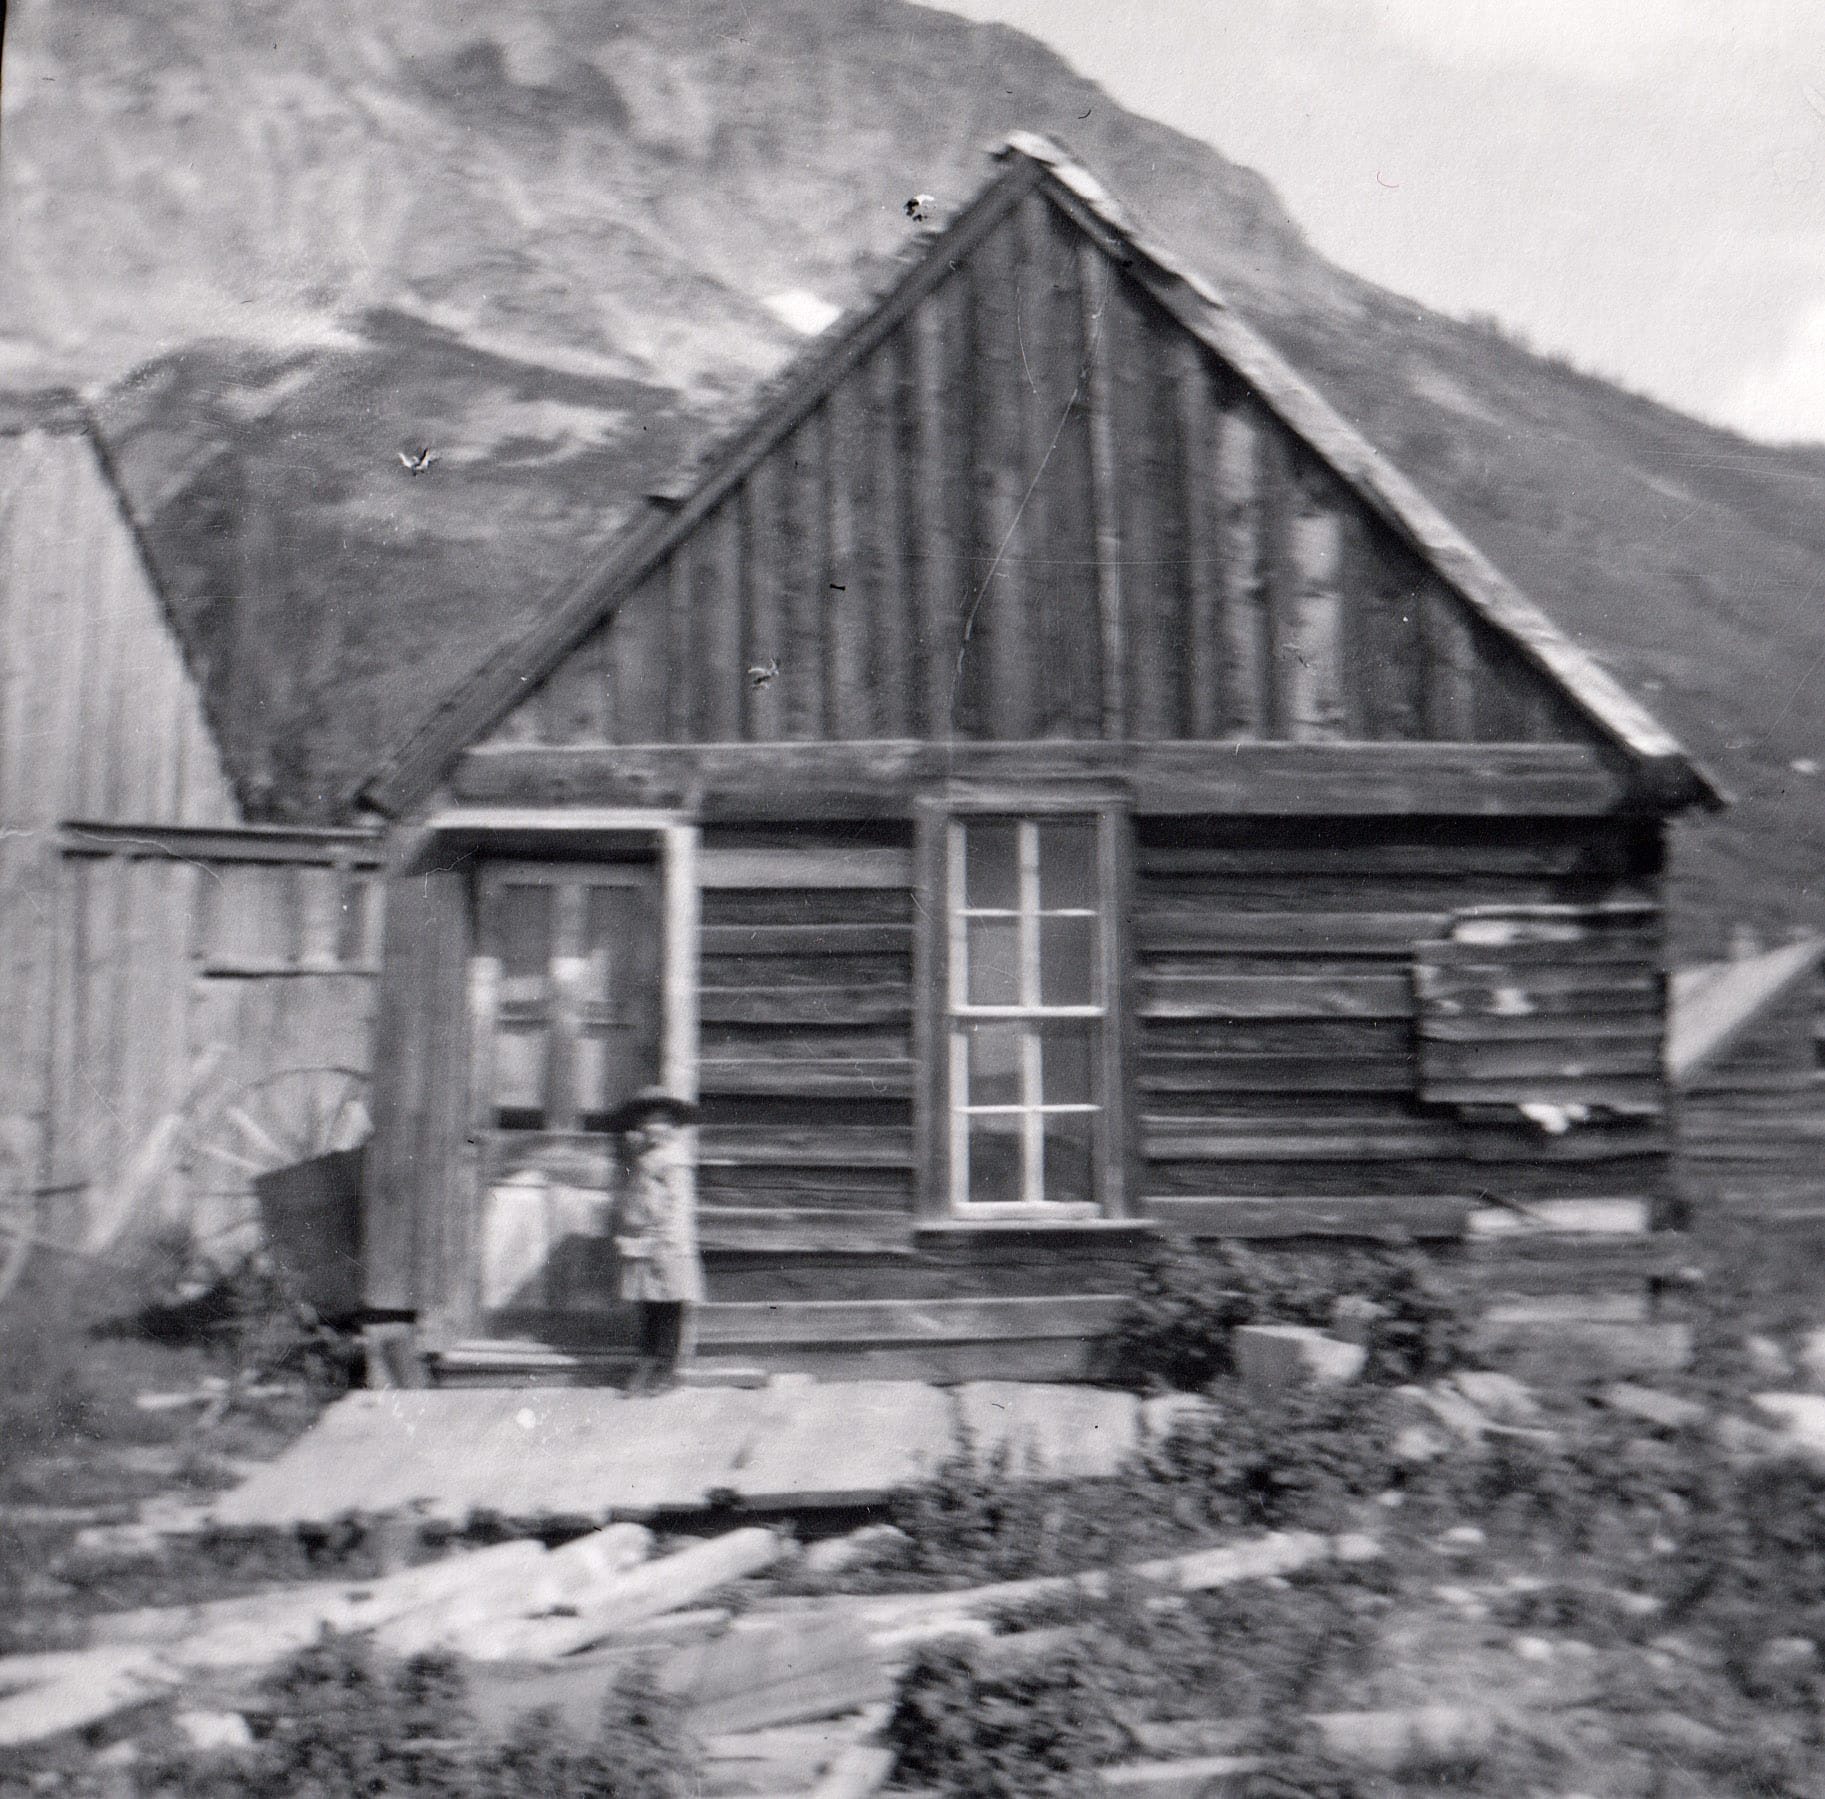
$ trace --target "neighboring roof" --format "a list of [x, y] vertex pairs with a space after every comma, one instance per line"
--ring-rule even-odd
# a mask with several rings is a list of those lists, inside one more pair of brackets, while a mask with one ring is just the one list
[[1688, 804], [1723, 805], [1726, 797], [1664, 727], [1497, 570], [1460, 532], [1201, 278], [1148, 238], [1096, 178], [1045, 137], [1016, 132], [994, 153], [1004, 167], [952, 221], [930, 239], [876, 301], [827, 333], [786, 371], [754, 414], [701, 462], [694, 482], [676, 507], [635, 524], [529, 634], [475, 672], [360, 789], [357, 799], [395, 816], [425, 798], [453, 760], [561, 662], [831, 390], [881, 342], [998, 216], [991, 204], [1013, 184], [1040, 188], [1183, 326], [1237, 372], [1273, 413], [1331, 467], [1348, 489], [1399, 533], [1486, 624], [1508, 641], [1638, 768], [1648, 791], [1669, 810]]
[[1686, 1085], [1733, 1050], [1743, 1037], [1800, 983], [1814, 976], [1825, 953], [1825, 938], [1813, 936], [1762, 954], [1679, 969], [1671, 978], [1665, 1062], [1668, 1074], [1675, 1086]]

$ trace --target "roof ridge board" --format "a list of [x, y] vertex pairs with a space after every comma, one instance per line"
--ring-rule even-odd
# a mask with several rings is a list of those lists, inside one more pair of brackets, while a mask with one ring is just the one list
[[806, 359], [790, 362], [767, 388], [767, 397], [703, 456], [690, 490], [678, 505], [627, 528], [605, 566], [577, 581], [550, 616], [512, 644], [479, 661], [472, 673], [453, 687], [394, 755], [358, 783], [351, 798], [390, 813], [415, 802], [421, 784], [412, 778], [421, 762], [443, 763], [517, 701], [508, 682], [530, 688], [592, 630], [610, 619], [635, 582], [688, 536], [769, 451], [823, 402], [829, 391], [890, 336], [908, 310], [952, 273], [945, 264], [991, 230], [1040, 180], [1040, 166], [1030, 160], [986, 184], [869, 305], [856, 307], [846, 326], [808, 348]]

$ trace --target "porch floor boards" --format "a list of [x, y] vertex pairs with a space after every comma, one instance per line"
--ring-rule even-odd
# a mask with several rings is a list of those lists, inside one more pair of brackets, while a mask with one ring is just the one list
[[341, 1400], [280, 1457], [217, 1502], [213, 1519], [224, 1530], [326, 1527], [345, 1518], [400, 1513], [459, 1529], [480, 1516], [529, 1525], [540, 1521], [590, 1523], [694, 1512], [731, 1501], [751, 1509], [850, 1507], [874, 1503], [926, 1477], [959, 1452], [1002, 1458], [1014, 1478], [1109, 1474], [1141, 1443], [1144, 1407], [1132, 1393], [987, 1381], [944, 1390], [909, 1381], [859, 1381], [825, 1385], [787, 1378], [759, 1388], [694, 1387], [633, 1399], [611, 1388], [445, 1389], [361, 1392]]

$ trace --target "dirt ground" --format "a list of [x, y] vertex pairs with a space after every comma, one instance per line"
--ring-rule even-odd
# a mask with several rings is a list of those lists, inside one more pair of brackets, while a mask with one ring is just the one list
[[[1375, 1539], [1377, 1558], [1171, 1603], [1127, 1593], [997, 1622], [1003, 1635], [1059, 1630], [1096, 1668], [1026, 1676], [1010, 1690], [1003, 1663], [962, 1655], [916, 1666], [928, 1712], [903, 1709], [896, 1728], [958, 1736], [950, 1762], [902, 1754], [901, 1783], [963, 1794], [1076, 1791], [1051, 1772], [1021, 1784], [1018, 1745], [986, 1745], [979, 1721], [1000, 1703], [1069, 1738], [1088, 1678], [1129, 1743], [1168, 1757], [1235, 1745], [1239, 1720], [1282, 1734], [1293, 1716], [1429, 1707], [1500, 1717], [1500, 1730], [1399, 1773], [1332, 1767], [1289, 1740], [1255, 1784], [1220, 1789], [1314, 1799], [1445, 1791], [1549, 1799], [1666, 1799], [1825, 1795], [1825, 1476], [1816, 1460], [1777, 1454], [1749, 1397], [1762, 1389], [1821, 1390], [1800, 1356], [1806, 1333], [1825, 1320], [1825, 1226], [1811, 1231], [1722, 1231], [1694, 1245], [1702, 1269], [1695, 1366], [1651, 1385], [1706, 1408], [1703, 1425], [1659, 1422], [1603, 1403], [1595, 1386], [1538, 1391], [1538, 1411], [1475, 1445], [1442, 1439], [1423, 1457], [1390, 1453], [1413, 1404], [1383, 1387], [1271, 1416], [1221, 1381], [1211, 1391], [1226, 1426], [1130, 1481], [1002, 1490], [960, 1477], [885, 1513], [903, 1534], [882, 1558], [822, 1579], [793, 1564], [742, 1585], [736, 1609], [822, 1592], [910, 1591], [1107, 1565], [1273, 1528], [1345, 1529]], [[362, 1577], [433, 1550], [355, 1527], [319, 1539], [170, 1537], [154, 1550], [120, 1532], [151, 1506], [174, 1513], [228, 1485], [306, 1428], [325, 1397], [300, 1377], [249, 1366], [228, 1351], [96, 1332], [136, 1289], [46, 1263], [7, 1301], [0, 1330], [0, 1655], [80, 1647], [95, 1613], [210, 1599], [333, 1574]], [[147, 1792], [118, 1746], [149, 1727], [132, 1717], [0, 1770], [0, 1792]]]

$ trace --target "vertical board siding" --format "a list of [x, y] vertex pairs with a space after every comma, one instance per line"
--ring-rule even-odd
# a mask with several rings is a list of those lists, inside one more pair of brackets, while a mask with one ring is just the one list
[[973, 474], [976, 521], [974, 559], [968, 605], [960, 634], [964, 661], [960, 671], [973, 735], [1019, 740], [1034, 736], [1033, 659], [1027, 631], [1028, 555], [1036, 545], [1026, 507], [1031, 443], [1031, 395], [1018, 312], [1020, 293], [1019, 236], [1006, 229], [983, 246], [973, 264], [971, 286], [973, 342], [975, 352]]
[[[619, 609], [602, 643], [588, 642], [493, 732], [495, 744], [975, 738], [1592, 741], [1594, 728], [1324, 465], [1213, 350], [1195, 338], [1044, 192], [1030, 190], [952, 262], [949, 272], [770, 445]], [[744, 671], [778, 662], [777, 677], [751, 685]], [[152, 758], [145, 778], [162, 787], [168, 759]]]
[[[213, 1156], [203, 1143], [210, 1116], [237, 1095], [288, 1071], [333, 1068], [363, 1072], [370, 1066], [369, 1025], [373, 1002], [372, 873], [328, 867], [201, 861], [125, 851], [61, 858], [56, 952], [44, 969], [52, 1025], [45, 1066], [48, 1164], [55, 1184], [81, 1190], [94, 1246], [155, 1214], [189, 1217], [222, 1190], [225, 1167], [246, 1204], [246, 1168]], [[303, 1099], [293, 1124], [307, 1136], [312, 1115]]]
[[[56, 1111], [77, 1080], [90, 1078], [70, 1039], [76, 1023], [72, 997], [54, 978], [87, 920], [88, 890], [71, 895], [54, 840], [62, 819], [232, 825], [240, 814], [204, 718], [200, 695], [126, 518], [87, 435], [79, 431], [44, 430], [0, 437], [0, 920], [0, 992], [13, 1048], [0, 1072], [0, 1134], [33, 1180], [61, 1181], [73, 1153], [59, 1137]], [[105, 1115], [87, 1124], [88, 1138], [109, 1147], [115, 1126]]]
[[1061, 738], [1094, 738], [1100, 735], [1103, 703], [1100, 659], [1083, 648], [1098, 643], [1098, 566], [1093, 499], [1083, 300], [1075, 231], [1046, 203], [1033, 196], [1025, 204], [1028, 253], [1019, 319], [1029, 354], [1034, 395], [1031, 454], [1037, 458], [1032, 487], [1028, 604], [1036, 650], [1035, 735]]

